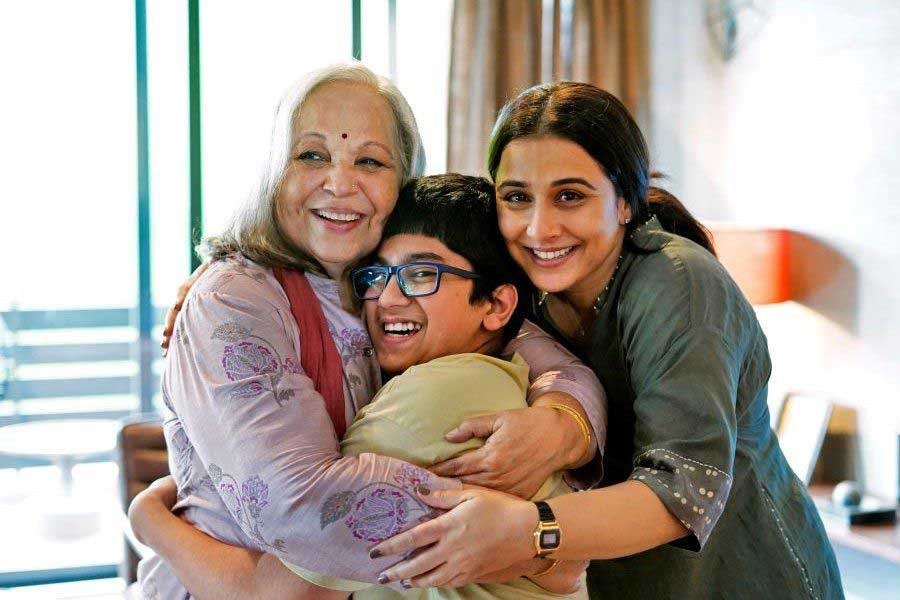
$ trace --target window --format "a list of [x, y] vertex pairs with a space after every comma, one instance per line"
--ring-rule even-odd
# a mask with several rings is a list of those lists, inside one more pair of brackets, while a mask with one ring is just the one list
[[[190, 2], [98, 0], [36, 0], [0, 4], [0, 54], [16, 58], [0, 64], [5, 91], [0, 112], [0, 155], [6, 176], [0, 179], [0, 379], [0, 439], [6, 425], [62, 419], [76, 437], [87, 419], [119, 419], [151, 405], [139, 395], [142, 374], [154, 389], [163, 364], [156, 350], [163, 314], [190, 268], [191, 178], [190, 123], [199, 116], [200, 130], [203, 234], [218, 233], [249, 192], [265, 159], [274, 109], [285, 88], [309, 70], [353, 58], [353, 8], [361, 8], [361, 60], [377, 72], [393, 77], [414, 109], [426, 147], [429, 173], [444, 171], [451, 0], [345, 0], [261, 0], [257, 2], [198, 0], [199, 48], [188, 43]], [[74, 540], [55, 539], [44, 532], [38, 497], [59, 490], [59, 471], [45, 459], [0, 454], [0, 504], [0, 527], [20, 542], [0, 544], [0, 587], [68, 578], [111, 576], [120, 557], [116, 471], [111, 452], [74, 467], [74, 490], [92, 493], [101, 512], [99, 530]], [[199, 52], [200, 110], [195, 115], [190, 110], [188, 66], [194, 51]], [[136, 316], [142, 310], [153, 319], [153, 335], [140, 336]], [[145, 147], [137, 132], [144, 117], [149, 128]], [[150, 361], [138, 361], [140, 349], [149, 350]], [[136, 57], [146, 55], [146, 73]]]

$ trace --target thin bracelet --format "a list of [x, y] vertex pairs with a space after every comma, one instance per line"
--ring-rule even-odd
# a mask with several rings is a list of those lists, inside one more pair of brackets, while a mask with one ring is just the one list
[[569, 415], [574, 418], [578, 425], [586, 442], [587, 446], [585, 453], [586, 454], [590, 451], [592, 443], [591, 429], [585, 420], [579, 413], [578, 411], [567, 405], [555, 403], [545, 405], [549, 408], [556, 409]]
[[549, 573], [557, 567], [560, 561], [559, 559], [550, 559], [551, 563], [549, 567], [542, 571], [537, 573], [530, 576], [534, 578], [541, 577]]

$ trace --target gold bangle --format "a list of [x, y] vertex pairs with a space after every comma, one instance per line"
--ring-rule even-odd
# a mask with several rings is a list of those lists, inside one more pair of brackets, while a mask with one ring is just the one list
[[552, 561], [551, 562], [550, 566], [544, 570], [538, 573], [531, 575], [533, 578], [537, 577], [541, 577], [549, 573], [556, 568], [560, 561], [559, 559], [548, 559]]
[[567, 405], [555, 403], [545, 405], [549, 408], [556, 409], [569, 415], [574, 418], [580, 429], [587, 445], [585, 453], [590, 452], [592, 441], [591, 430], [588, 424], [578, 411]]

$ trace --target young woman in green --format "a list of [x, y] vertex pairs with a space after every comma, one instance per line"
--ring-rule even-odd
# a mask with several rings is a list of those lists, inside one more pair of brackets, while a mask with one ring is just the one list
[[[534, 301], [537, 316], [596, 370], [609, 398], [609, 427], [602, 488], [550, 499], [548, 508], [487, 490], [433, 490], [422, 498], [434, 506], [453, 510], [438, 518], [376, 546], [375, 554], [397, 554], [419, 547], [431, 546], [387, 571], [390, 579], [412, 578], [413, 586], [455, 586], [534, 554], [560, 559], [594, 559], [588, 574], [591, 598], [842, 598], [838, 568], [819, 517], [803, 485], [791, 471], [770, 428], [766, 396], [771, 366], [765, 337], [750, 305], [715, 257], [707, 233], [674, 197], [651, 186], [647, 146], [638, 127], [617, 98], [588, 84], [560, 83], [527, 89], [502, 110], [492, 136], [487, 167], [496, 184], [498, 221], [510, 251], [542, 294]], [[437, 472], [477, 484], [484, 466], [464, 456], [439, 466]], [[460, 430], [477, 435], [490, 435], [491, 417], [466, 422]], [[476, 533], [501, 523], [507, 532], [501, 543], [489, 544]]]

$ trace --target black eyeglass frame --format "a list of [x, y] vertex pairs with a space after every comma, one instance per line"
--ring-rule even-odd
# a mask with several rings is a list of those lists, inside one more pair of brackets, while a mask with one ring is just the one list
[[[378, 299], [390, 283], [390, 278], [396, 275], [398, 279], [398, 287], [406, 298], [431, 296], [439, 291], [443, 274], [448, 273], [472, 280], [476, 280], [482, 277], [477, 273], [441, 263], [424, 261], [415, 261], [394, 266], [384, 265], [371, 265], [354, 269], [350, 274], [351, 284], [357, 274], [367, 271], [378, 270], [388, 275], [384, 285], [378, 296], [372, 297], [361, 296], [356, 290], [356, 286], [352, 285], [354, 294], [358, 300], [365, 301]], [[417, 294], [409, 293], [406, 289], [400, 271], [411, 266], [429, 266], [437, 269], [437, 277], [434, 290], [423, 294]]]

